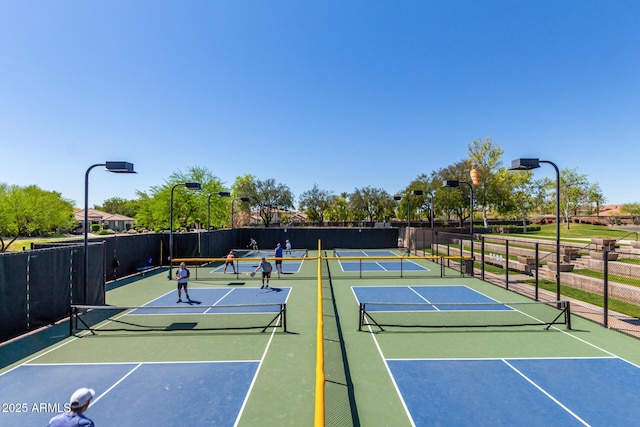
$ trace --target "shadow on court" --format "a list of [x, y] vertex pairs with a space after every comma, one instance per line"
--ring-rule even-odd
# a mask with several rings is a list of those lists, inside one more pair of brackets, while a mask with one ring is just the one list
[[45, 327], [33, 332], [32, 334], [5, 343], [0, 346], [0, 368], [6, 367], [22, 359], [60, 342], [69, 337], [69, 325], [66, 320], [61, 323]]

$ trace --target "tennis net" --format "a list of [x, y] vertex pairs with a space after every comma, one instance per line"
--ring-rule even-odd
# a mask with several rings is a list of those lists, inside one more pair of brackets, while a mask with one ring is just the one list
[[469, 327], [543, 326], [547, 329], [554, 325], [566, 325], [566, 329], [571, 329], [570, 316], [570, 301], [545, 302], [541, 301], [527, 301], [523, 302], [442, 303], [401, 303], [379, 302], [361, 302], [359, 308], [359, 330], [370, 327], [384, 331], [386, 327], [412, 328]]
[[[262, 258], [260, 257], [273, 258], [274, 256], [274, 249], [267, 250], [237, 249], [233, 249], [234, 255], [241, 258], [245, 257], [252, 258]], [[283, 257], [303, 258], [308, 256], [308, 249], [292, 249], [289, 251], [283, 248]]]
[[226, 330], [259, 329], [263, 332], [270, 328], [280, 328], [286, 333], [286, 303], [263, 303], [259, 304], [212, 305], [185, 304], [180, 306], [107, 306], [72, 305], [70, 312], [70, 336], [83, 331], [89, 331], [94, 334], [99, 331], [173, 331], [196, 330]]

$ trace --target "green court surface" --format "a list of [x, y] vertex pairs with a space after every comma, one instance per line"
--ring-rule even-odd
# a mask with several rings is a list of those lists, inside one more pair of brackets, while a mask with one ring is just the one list
[[[459, 425], [575, 425], [615, 425], [622, 420], [626, 426], [637, 423], [640, 418], [637, 410], [632, 411], [637, 394], [628, 390], [628, 377], [613, 375], [586, 384], [584, 394], [576, 391], [573, 398], [581, 402], [586, 414], [592, 406], [602, 415], [584, 416], [581, 423], [578, 410], [566, 418], [559, 417], [540, 421], [528, 414], [528, 401], [515, 416], [519, 421], [513, 424], [513, 418], [503, 417], [516, 404], [503, 401], [504, 395], [519, 394], [519, 389], [506, 390], [498, 377], [472, 396], [457, 396], [458, 390], [474, 390], [473, 383], [478, 379], [471, 375], [456, 375], [445, 362], [452, 361], [535, 360], [552, 365], [555, 360], [584, 361], [588, 366], [580, 376], [589, 379], [594, 378], [598, 361], [620, 359], [630, 364], [634, 377], [640, 379], [640, 343], [637, 339], [609, 330], [576, 316], [571, 317], [572, 329], [568, 330], [565, 325], [555, 325], [546, 330], [544, 325], [508, 327], [386, 328], [385, 333], [374, 327], [359, 331], [358, 303], [352, 287], [465, 287], [498, 301], [507, 302], [531, 301], [527, 298], [474, 278], [449, 275], [444, 278], [426, 275], [422, 278], [356, 279], [341, 270], [335, 261], [330, 261], [332, 284], [351, 379], [353, 383], [352, 407], [361, 426]], [[421, 371], [407, 372], [404, 386], [391, 370], [391, 362], [402, 364], [437, 362], [446, 366], [430, 377]], [[571, 373], [549, 367], [561, 390], [570, 389], [572, 384], [579, 388], [579, 379]], [[461, 408], [472, 407], [479, 395], [486, 395], [489, 403], [479, 408], [468, 418], [456, 419], [454, 415], [462, 412]], [[421, 401], [415, 396], [426, 395], [430, 389], [437, 389], [444, 402], [435, 403], [433, 397]], [[596, 393], [602, 385], [619, 391], [603, 398]], [[493, 372], [480, 366], [477, 375], [481, 378], [492, 378]], [[467, 312], [470, 321], [483, 316], [483, 312]], [[546, 397], [552, 409], [563, 407]], [[411, 408], [412, 398], [420, 409]], [[438, 271], [438, 265], [430, 265], [431, 271]], [[420, 419], [421, 410], [427, 414]], [[416, 261], [428, 265], [430, 261]]]
[[[269, 327], [264, 333], [259, 330], [190, 330], [134, 332], [120, 331], [102, 332], [98, 327], [96, 335], [84, 332], [70, 338], [68, 321], [50, 330], [48, 336], [33, 337], [2, 347], [2, 375], [23, 364], [44, 366], [64, 364], [110, 364], [158, 362], [167, 363], [214, 362], [257, 361], [259, 365], [249, 393], [238, 396], [225, 389], [217, 390], [218, 395], [224, 394], [226, 399], [240, 402], [242, 406], [237, 426], [312, 425], [314, 413], [315, 359], [315, 312], [317, 297], [317, 280], [316, 279], [286, 280], [286, 287], [291, 289], [287, 304], [287, 332]], [[176, 300], [176, 281], [168, 281], [165, 269], [107, 292], [107, 304], [118, 306], [141, 306], [169, 292], [173, 304]], [[193, 418], [194, 411], [199, 413], [198, 425], [210, 425], [211, 407], [199, 399], [199, 394], [182, 396], [154, 404], [173, 408], [179, 420], [181, 411]], [[193, 301], [210, 289], [254, 289], [260, 291], [260, 276], [239, 281], [230, 275], [230, 283], [190, 281], [189, 292]], [[7, 365], [27, 345], [41, 346], [48, 342], [52, 343], [39, 351]], [[104, 398], [96, 402], [87, 413], [89, 417], [108, 401]], [[50, 396], [45, 403], [66, 401], [68, 396], [66, 392], [61, 396]], [[41, 387], [25, 376], [23, 387], [30, 389]], [[26, 413], [24, 418], [10, 418], [24, 421], [23, 425], [31, 425], [32, 413]], [[42, 402], [32, 402], [15, 395], [15, 401], [27, 403], [29, 408]], [[317, 261], [305, 261], [302, 268], [317, 269]], [[37, 422], [45, 421], [56, 414], [52, 412], [39, 418]], [[234, 425], [236, 414], [231, 414], [225, 425]], [[88, 377], [80, 386], [92, 387], [92, 378]], [[109, 425], [107, 420], [94, 419], [97, 425]], [[278, 289], [278, 279], [271, 279], [271, 287]], [[200, 386], [215, 389], [216, 383], [208, 383]], [[177, 321], [194, 319], [177, 315]], [[196, 383], [201, 381], [197, 376], [187, 380]], [[111, 395], [118, 390], [117, 386], [107, 394]], [[4, 425], [3, 416], [0, 412], [0, 425]], [[105, 393], [96, 386], [96, 394]], [[167, 385], [175, 379], [166, 378]], [[167, 420], [167, 425], [179, 425]], [[186, 402], [193, 402], [194, 408]]]
[[[325, 426], [500, 425], [599, 425], [638, 424], [640, 416], [628, 388], [629, 378], [640, 378], [640, 341], [572, 315], [570, 330], [563, 324], [552, 325], [461, 327], [389, 327], [382, 331], [371, 325], [358, 330], [360, 317], [358, 295], [372, 295], [387, 303], [397, 295], [418, 295], [421, 299], [430, 292], [455, 292], [451, 298], [459, 298], [460, 293], [504, 303], [530, 302], [527, 298], [482, 281], [449, 271], [441, 278], [440, 265], [426, 259], [415, 258], [410, 274], [401, 276], [387, 258], [376, 273], [347, 265], [329, 255], [323, 267], [324, 370], [326, 377]], [[287, 275], [286, 280], [271, 279], [272, 293], [287, 288], [287, 333], [280, 328], [242, 330], [96, 331], [95, 335], [83, 331], [70, 338], [68, 321], [0, 347], [0, 383], [26, 366], [35, 367], [137, 364], [166, 364], [168, 371], [179, 364], [249, 362], [257, 367], [250, 383], [240, 395], [215, 383], [218, 377], [187, 377], [183, 380], [201, 390], [212, 390], [213, 397], [198, 392], [152, 404], [169, 407], [176, 413], [175, 421], [167, 420], [165, 425], [180, 425], [179, 419], [195, 419], [199, 425], [278, 426], [314, 426], [317, 301], [317, 253], [309, 251], [309, 259], [301, 263], [300, 274]], [[107, 304], [118, 306], [141, 306], [169, 294], [175, 304], [176, 282], [167, 280], [166, 270], [112, 286], [107, 293]], [[229, 275], [229, 280], [190, 280], [190, 297], [195, 300], [211, 291], [260, 290], [260, 278]], [[107, 415], [111, 396], [115, 396], [119, 385], [115, 383], [112, 390], [95, 390], [103, 396], [86, 414], [100, 425], [110, 425]], [[0, 425], [31, 425], [55, 414], [35, 414], [0, 413]], [[228, 402], [235, 402], [239, 409], [230, 413], [223, 422], [214, 422], [210, 415]], [[162, 369], [149, 380], [149, 387], [174, 385], [175, 378], [163, 377]], [[59, 396], [54, 385], [48, 385], [47, 403], [65, 401], [68, 397], [61, 387]], [[35, 392], [46, 387], [23, 375], [18, 388]], [[465, 311], [462, 316], [479, 325], [488, 314], [481, 309]], [[434, 311], [454, 308], [428, 304], [420, 308], [431, 311], [424, 318], [449, 314]], [[39, 404], [25, 394], [11, 397], [16, 403]], [[177, 315], [176, 322], [192, 323], [194, 319]], [[92, 376], [76, 386], [92, 387]], [[123, 394], [119, 398], [135, 402], [136, 397]], [[597, 372], [608, 372], [604, 385]], [[207, 400], [223, 399], [219, 407]], [[597, 393], [606, 390], [607, 399]], [[623, 372], [615, 362], [628, 369]], [[517, 396], [526, 396], [524, 403]]]

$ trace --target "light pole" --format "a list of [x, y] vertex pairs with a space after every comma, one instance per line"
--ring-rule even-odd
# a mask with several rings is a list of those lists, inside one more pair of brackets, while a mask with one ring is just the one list
[[[397, 195], [396, 195], [393, 197], [395, 201], [399, 201], [403, 198], [401, 196]], [[406, 241], [406, 231], [405, 233], [405, 243]], [[397, 212], [396, 210], [396, 214], [397, 216]]]
[[232, 200], [231, 209], [232, 207], [231, 214], [231, 227], [233, 230], [234, 226], [234, 203], [236, 200], [240, 200], [242, 202], [248, 202], [251, 200], [247, 197], [238, 197], [240, 198], [235, 198]]
[[443, 187], [448, 188], [452, 188], [459, 187], [461, 183], [468, 185], [470, 189], [470, 229], [471, 251], [471, 258], [473, 263], [474, 257], [474, 239], [473, 216], [473, 211], [474, 207], [473, 202], [473, 186], [469, 183], [464, 181], [450, 180], [443, 180]]
[[208, 195], [208, 202], [207, 221], [207, 231], [211, 230], [210, 229], [210, 204], [211, 196], [215, 194], [221, 197], [229, 197], [231, 196], [230, 192], [215, 192], [217, 193], [212, 193]]
[[173, 250], [173, 192], [176, 187], [183, 186], [188, 189], [195, 190], [200, 190], [203, 188], [199, 182], [187, 182], [185, 183], [180, 183], [173, 185], [171, 189], [170, 206], [170, 224], [169, 247], [169, 264], [168, 279], [171, 280], [172, 278], [172, 272]]
[[556, 263], [557, 267], [556, 276], [556, 301], [560, 301], [561, 293], [560, 266], [560, 204], [560, 172], [558, 166], [553, 162], [546, 160], [541, 160], [537, 158], [520, 158], [512, 161], [512, 165], [510, 170], [532, 170], [540, 167], [540, 163], [546, 163], [551, 165], [555, 169], [556, 175], [556, 207], [555, 211], [556, 221]]
[[[409, 235], [411, 210], [410, 206], [411, 194], [416, 196], [420, 196], [424, 194], [423, 190], [413, 190], [411, 193], [407, 194], [407, 226], [405, 235], [405, 239], [407, 243], [407, 254], [410, 255], [410, 239]], [[398, 201], [402, 199], [402, 196], [394, 195], [394, 200]]]
[[85, 176], [84, 197], [85, 195], [84, 206], [84, 257], [83, 276], [84, 298], [87, 303], [87, 280], [89, 260], [88, 255], [88, 194], [89, 174], [92, 169], [99, 166], [105, 166], [106, 171], [114, 173], [135, 173], [134, 166], [132, 163], [120, 161], [106, 161], [108, 162], [91, 165], [86, 171]]
[[[434, 240], [434, 194], [432, 193], [428, 193], [429, 197], [430, 205], [429, 209], [430, 211], [430, 219], [431, 239], [431, 249], [434, 249], [433, 248]], [[433, 254], [433, 250], [432, 251], [432, 255]]]

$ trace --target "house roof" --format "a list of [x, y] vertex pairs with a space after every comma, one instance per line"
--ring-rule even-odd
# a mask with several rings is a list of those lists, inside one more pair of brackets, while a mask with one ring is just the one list
[[[87, 214], [89, 221], [117, 221], [132, 222], [136, 220], [133, 218], [118, 214], [114, 214], [108, 213], [95, 209], [88, 209]], [[84, 210], [78, 210], [74, 212], [74, 216], [77, 221], [84, 221]]]

